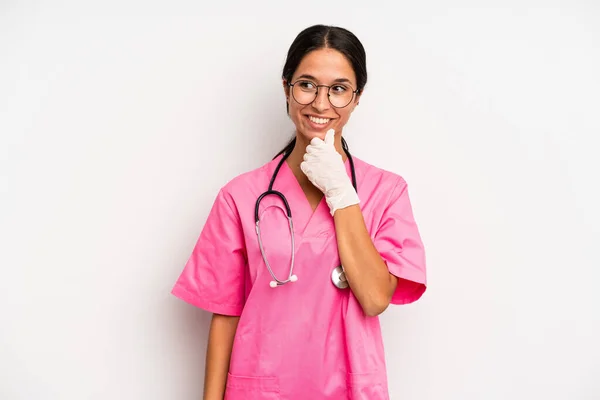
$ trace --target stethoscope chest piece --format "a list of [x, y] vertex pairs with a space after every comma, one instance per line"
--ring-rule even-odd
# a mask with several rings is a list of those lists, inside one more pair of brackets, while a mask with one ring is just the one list
[[345, 273], [341, 265], [337, 267], [332, 270], [331, 278], [333, 283], [336, 287], [340, 289], [344, 289], [348, 287], [348, 283], [346, 279]]

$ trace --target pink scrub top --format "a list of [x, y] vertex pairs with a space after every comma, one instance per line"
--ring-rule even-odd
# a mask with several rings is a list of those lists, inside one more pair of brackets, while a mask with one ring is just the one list
[[[270, 287], [271, 277], [261, 255], [255, 228], [254, 208], [256, 199], [268, 188], [270, 179], [281, 156], [259, 168], [241, 175], [226, 184], [219, 192], [191, 256], [172, 291], [174, 295], [209, 312], [240, 317], [233, 345], [225, 400], [319, 400], [324, 399], [389, 400], [385, 358], [379, 318], [366, 316], [350, 288], [338, 289], [331, 281], [332, 270], [340, 264], [334, 222], [324, 198], [314, 212], [289, 166], [284, 162], [272, 187], [285, 195], [292, 211], [296, 247], [294, 272], [299, 280], [274, 288]], [[400, 279], [391, 304], [408, 304], [420, 298], [427, 286], [424, 248], [413, 216], [406, 183], [400, 176], [373, 166], [354, 157], [360, 207], [372, 239], [391, 273]], [[291, 239], [283, 205], [277, 196], [267, 196], [261, 203], [259, 211], [262, 241], [269, 262], [278, 279], [288, 279], [291, 252]], [[345, 163], [350, 177], [349, 161]]]

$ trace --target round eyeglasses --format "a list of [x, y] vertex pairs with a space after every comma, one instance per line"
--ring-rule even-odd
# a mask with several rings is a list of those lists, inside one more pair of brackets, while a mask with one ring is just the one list
[[328, 99], [331, 105], [335, 108], [344, 108], [350, 104], [359, 90], [354, 90], [353, 87], [345, 83], [337, 83], [333, 85], [318, 85], [311, 81], [305, 80], [299, 80], [295, 82], [287, 84], [292, 88], [292, 95], [295, 101], [302, 105], [307, 105], [313, 103], [318, 95], [318, 91], [320, 87], [324, 87], [328, 89]]

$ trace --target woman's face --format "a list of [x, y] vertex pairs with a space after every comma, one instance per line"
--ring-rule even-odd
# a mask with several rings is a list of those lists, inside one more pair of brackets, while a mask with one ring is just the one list
[[[343, 94], [347, 91], [351, 91], [357, 88], [355, 73], [350, 63], [342, 53], [333, 49], [324, 48], [315, 50], [305, 55], [295, 72], [290, 83], [298, 85], [295, 89], [299, 95], [302, 90], [303, 94], [296, 96], [302, 103], [306, 103], [311, 97], [309, 93], [319, 85], [332, 86], [331, 93], [331, 98], [337, 105], [341, 104], [339, 99], [350, 98], [352, 93]], [[313, 137], [325, 138], [326, 132], [330, 129], [335, 129], [336, 136], [340, 135], [351, 114], [358, 103], [359, 95], [355, 95], [347, 106], [340, 108], [333, 107], [329, 100], [327, 87], [318, 87], [318, 93], [315, 99], [310, 104], [300, 104], [292, 94], [292, 89], [284, 79], [283, 83], [289, 107], [289, 115], [296, 126], [297, 134], [309, 142]]]

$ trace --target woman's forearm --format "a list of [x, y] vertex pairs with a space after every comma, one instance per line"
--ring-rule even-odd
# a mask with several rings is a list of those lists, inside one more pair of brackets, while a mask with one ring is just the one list
[[239, 317], [228, 316], [217, 314], [213, 314], [210, 327], [206, 357], [204, 389], [204, 400], [223, 400], [225, 391], [233, 342], [239, 319]]
[[383, 312], [389, 304], [397, 284], [397, 278], [390, 274], [386, 264], [375, 247], [364, 222], [363, 216], [359, 206], [355, 205], [343, 209], [337, 210], [334, 215], [339, 254], [350, 288], [362, 307], [366, 315], [374, 316]]

